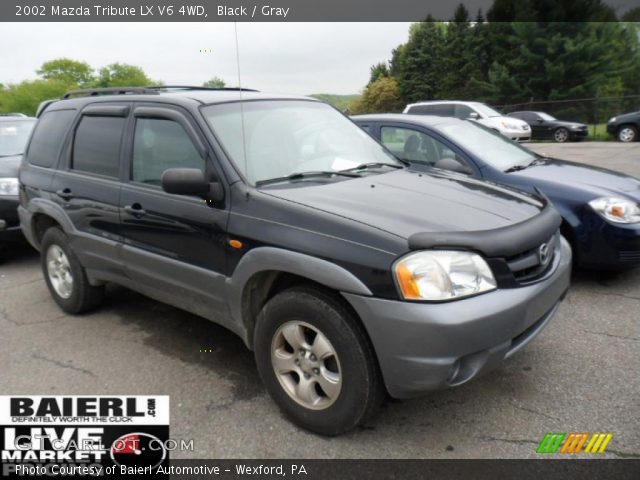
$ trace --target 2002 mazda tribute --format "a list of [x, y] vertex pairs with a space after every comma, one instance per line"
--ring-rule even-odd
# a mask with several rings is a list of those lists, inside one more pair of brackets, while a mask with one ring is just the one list
[[20, 220], [25, 235], [41, 253], [43, 273], [53, 298], [65, 312], [77, 314], [98, 306], [110, 281], [207, 318], [236, 332], [255, 353], [256, 363], [267, 390], [290, 419], [309, 430], [328, 435], [346, 432], [372, 414], [386, 393], [400, 399], [465, 382], [494, 367], [528, 343], [550, 321], [569, 285], [571, 256], [567, 242], [559, 235], [560, 218], [548, 201], [452, 173], [416, 171], [397, 160], [346, 117], [326, 105], [309, 98], [274, 96], [256, 92], [169, 88], [163, 91], [152, 89], [80, 92], [48, 106], [35, 128], [20, 174]]

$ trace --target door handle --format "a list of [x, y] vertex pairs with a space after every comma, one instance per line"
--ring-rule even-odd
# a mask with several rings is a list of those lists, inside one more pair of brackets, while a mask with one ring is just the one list
[[69, 188], [65, 188], [65, 189], [58, 190], [56, 191], [56, 195], [65, 200], [69, 200], [74, 197], [74, 196]]
[[125, 206], [124, 211], [128, 214], [133, 216], [137, 218], [143, 217], [146, 213], [146, 212], [139, 203], [133, 203], [135, 204]]

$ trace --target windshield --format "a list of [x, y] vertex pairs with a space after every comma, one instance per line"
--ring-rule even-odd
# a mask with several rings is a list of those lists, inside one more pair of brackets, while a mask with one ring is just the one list
[[0, 157], [7, 156], [19, 155], [23, 153], [30, 134], [36, 120], [19, 120], [15, 121], [7, 120], [0, 120]]
[[542, 119], [546, 121], [551, 121], [556, 120], [554, 117], [546, 113], [542, 112], [537, 112], [538, 116]]
[[478, 111], [481, 115], [488, 117], [500, 117], [503, 115], [502, 114], [486, 105], [477, 103], [479, 104], [473, 104], [473, 108]]
[[486, 163], [503, 171], [516, 167], [528, 165], [537, 159], [536, 155], [495, 131], [471, 121], [458, 122], [440, 125], [439, 129], [454, 142]]
[[[259, 101], [236, 102], [203, 107], [203, 114], [229, 156], [251, 184], [304, 172], [336, 172], [355, 168], [364, 164], [376, 163], [398, 165], [403, 165], [360, 128], [331, 107], [323, 103], [308, 101], [265, 100]], [[334, 178], [349, 179], [349, 175]]]

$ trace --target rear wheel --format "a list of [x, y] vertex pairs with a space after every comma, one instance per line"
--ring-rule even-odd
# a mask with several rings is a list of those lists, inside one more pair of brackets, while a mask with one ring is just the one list
[[568, 141], [570, 137], [570, 135], [569, 131], [565, 128], [564, 127], [560, 127], [554, 131], [553, 138], [555, 142], [559, 143], [563, 143]]
[[41, 246], [41, 264], [47, 286], [54, 300], [66, 312], [72, 314], [79, 314], [95, 307], [102, 302], [104, 295], [104, 286], [91, 286], [83, 268], [70, 247], [67, 237], [58, 227], [47, 229], [42, 239]]
[[255, 354], [258, 370], [269, 393], [287, 417], [304, 428], [323, 435], [335, 435], [343, 433], [362, 423], [376, 411], [384, 395], [381, 379], [373, 351], [362, 328], [344, 305], [330, 294], [311, 288], [296, 287], [280, 293], [267, 302], [259, 315], [254, 337]]
[[617, 132], [617, 139], [622, 142], [626, 143], [636, 141], [638, 137], [638, 131], [634, 126], [630, 125], [621, 126]]

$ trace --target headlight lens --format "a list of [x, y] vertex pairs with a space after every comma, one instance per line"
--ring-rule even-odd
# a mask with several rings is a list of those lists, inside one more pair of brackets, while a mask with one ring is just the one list
[[616, 121], [617, 119], [617, 117], [613, 117], [609, 119], [608, 122], [608, 123], [612, 123]]
[[458, 251], [432, 250], [434, 251], [422, 251], [410, 254], [397, 261], [394, 266], [394, 274], [402, 296], [406, 300], [418, 300], [439, 301], [460, 298], [496, 289], [497, 284], [490, 268], [482, 257], [472, 252]]
[[631, 200], [613, 197], [602, 197], [589, 202], [589, 205], [598, 213], [606, 219], [613, 222], [627, 224], [640, 222], [640, 205]]
[[19, 192], [19, 183], [17, 178], [0, 178], [0, 196], [17, 196]]
[[505, 121], [501, 121], [501, 123], [504, 128], [511, 129], [517, 129], [518, 127], [518, 125], [512, 122]]

